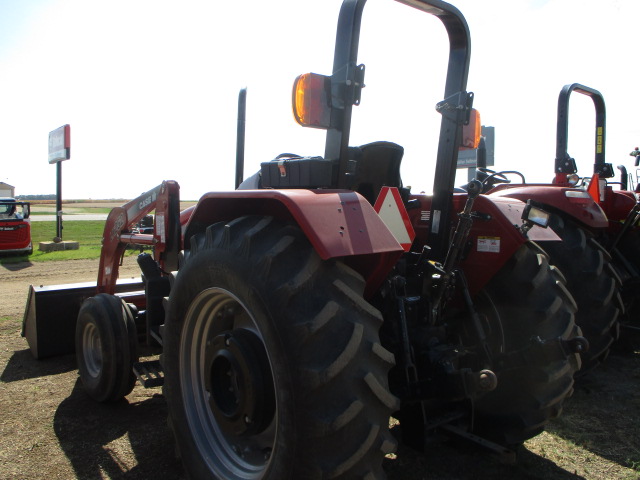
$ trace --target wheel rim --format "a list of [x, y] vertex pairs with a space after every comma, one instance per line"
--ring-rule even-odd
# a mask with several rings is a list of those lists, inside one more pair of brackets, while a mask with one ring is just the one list
[[258, 479], [263, 477], [270, 464], [276, 437], [277, 409], [270, 363], [261, 333], [254, 318], [237, 297], [224, 289], [212, 288], [201, 292], [192, 303], [187, 313], [181, 338], [180, 355], [181, 388], [187, 421], [193, 439], [202, 456], [207, 462], [211, 471], [227, 478]]
[[499, 312], [491, 296], [485, 292], [481, 292], [478, 296], [478, 302], [484, 312], [480, 317], [482, 326], [490, 346], [494, 355], [504, 354], [508, 349], [504, 328], [503, 321]]
[[97, 327], [93, 324], [87, 324], [83, 332], [82, 346], [83, 348], [83, 355], [87, 372], [92, 378], [97, 378], [102, 370], [103, 360], [100, 335]]
[[[479, 321], [493, 360], [498, 356], [503, 355], [511, 346], [507, 346], [507, 339], [502, 318], [492, 298], [488, 293], [481, 291], [478, 295], [475, 301], [475, 305]], [[460, 342], [470, 348], [478, 343], [478, 333], [467, 319], [462, 319]], [[484, 353], [479, 357], [484, 361], [489, 360], [491, 363], [477, 363], [469, 366], [475, 369], [482, 368], [494, 368], [493, 361], [484, 357]]]

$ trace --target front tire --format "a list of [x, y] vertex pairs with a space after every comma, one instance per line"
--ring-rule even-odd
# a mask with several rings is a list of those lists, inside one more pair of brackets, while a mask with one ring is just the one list
[[85, 391], [97, 402], [112, 402], [120, 400], [132, 391], [136, 380], [133, 370], [133, 364], [138, 361], [136, 333], [135, 323], [128, 306], [117, 296], [105, 294], [99, 294], [84, 300], [79, 312], [75, 336], [76, 354], [79, 372]]
[[397, 399], [389, 392], [387, 374], [394, 357], [380, 345], [378, 332], [383, 317], [362, 298], [364, 283], [360, 276], [340, 262], [321, 260], [298, 228], [267, 217], [250, 216], [210, 226], [205, 233], [194, 236], [184, 265], [177, 275], [170, 295], [164, 339], [165, 392], [176, 442], [190, 478], [230, 480], [254, 479], [273, 480], [334, 478], [338, 479], [383, 478], [382, 457], [395, 447], [388, 430], [389, 414], [397, 408]]

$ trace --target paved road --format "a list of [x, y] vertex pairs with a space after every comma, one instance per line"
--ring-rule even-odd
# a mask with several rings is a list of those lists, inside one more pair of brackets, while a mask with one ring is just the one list
[[[87, 221], [106, 220], [108, 215], [109, 214], [62, 214], [63, 221]], [[56, 221], [56, 215], [31, 215], [29, 219], [33, 222], [42, 221]]]

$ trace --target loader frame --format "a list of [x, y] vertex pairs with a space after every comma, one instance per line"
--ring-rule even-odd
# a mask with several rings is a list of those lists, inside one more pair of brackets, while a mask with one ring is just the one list
[[[154, 257], [161, 269], [170, 271], [178, 268], [178, 254], [181, 248], [179, 216], [179, 185], [173, 181], [166, 181], [122, 206], [114, 208], [110, 213], [104, 227], [102, 250], [97, 281], [71, 284], [47, 286], [30, 286], [28, 293], [21, 334], [26, 338], [32, 353], [38, 359], [59, 355], [73, 353], [75, 349], [74, 337], [77, 317], [84, 300], [100, 293], [116, 295], [140, 309], [146, 309], [145, 284], [142, 279], [118, 279], [119, 268], [127, 248], [132, 246], [153, 248]], [[154, 234], [132, 234], [134, 225], [155, 209]]]

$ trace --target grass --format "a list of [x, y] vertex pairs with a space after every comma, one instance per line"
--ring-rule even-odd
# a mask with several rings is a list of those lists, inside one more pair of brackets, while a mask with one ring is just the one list
[[[62, 210], [65, 215], [86, 214], [108, 214], [113, 209], [110, 207], [96, 207], [68, 206], [64, 206]], [[38, 212], [35, 214], [46, 214], [51, 215], [56, 213], [55, 212], [48, 212]]]
[[0, 258], [0, 264], [7, 264], [25, 261], [37, 262], [58, 260], [81, 259], [90, 259], [99, 258], [101, 253], [101, 244], [105, 221], [72, 221], [66, 220], [63, 225], [63, 239], [77, 241], [80, 245], [79, 249], [53, 252], [43, 252], [38, 250], [38, 243], [52, 241], [56, 230], [56, 222], [31, 222], [33, 249], [33, 254], [29, 256], [25, 255], [9, 256]]
[[[75, 221], [67, 218], [64, 222], [63, 239], [77, 241], [80, 246], [78, 250], [72, 250], [53, 252], [43, 252], [38, 250], [39, 243], [51, 241], [55, 237], [56, 221], [46, 222], [31, 222], [32, 240], [34, 247], [33, 255], [10, 255], [0, 253], [0, 265], [24, 262], [37, 262], [76, 259], [96, 259], [100, 257], [101, 251], [101, 242], [105, 221]], [[125, 204], [127, 200], [112, 200], [76, 200], [63, 202], [61, 210], [67, 214], [107, 214], [111, 211], [113, 206]], [[44, 207], [48, 210], [55, 206], [55, 201], [49, 200], [45, 201], [32, 201], [31, 215], [55, 215], [52, 211], [42, 211]], [[194, 205], [196, 201], [184, 200], [180, 202], [180, 210]], [[131, 255], [139, 250], [131, 249]]]
[[637, 460], [629, 458], [628, 457], [627, 462], [628, 466], [633, 470], [640, 472], [640, 460]]
[[[63, 222], [63, 239], [77, 241], [83, 246], [101, 247], [101, 242], [105, 221], [100, 220], [94, 221], [71, 221], [67, 220]], [[56, 234], [56, 222], [52, 221], [46, 222], [32, 222], [31, 225], [33, 244], [46, 241], [51, 241]]]

